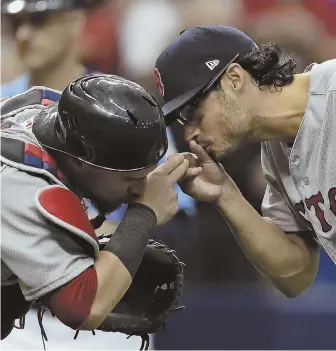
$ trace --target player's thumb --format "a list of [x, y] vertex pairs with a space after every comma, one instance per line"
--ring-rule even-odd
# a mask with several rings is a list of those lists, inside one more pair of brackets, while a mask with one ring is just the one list
[[175, 184], [184, 176], [187, 171], [189, 167], [189, 161], [185, 159], [181, 164], [177, 167], [169, 174], [168, 178], [171, 183], [171, 184]]

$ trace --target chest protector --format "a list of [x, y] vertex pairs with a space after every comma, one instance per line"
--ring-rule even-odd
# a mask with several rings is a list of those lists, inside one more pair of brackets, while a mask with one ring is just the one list
[[[91, 257], [97, 257], [99, 250], [98, 240], [93, 227], [85, 211], [85, 207], [79, 198], [67, 186], [67, 181], [62, 172], [57, 166], [55, 160], [38, 145], [24, 141], [19, 134], [10, 133], [11, 125], [4, 124], [1, 129], [5, 132], [1, 136], [1, 162], [22, 171], [27, 172], [33, 176], [44, 178], [50, 184], [38, 190], [34, 199], [37, 210], [49, 221], [67, 231]], [[18, 283], [1, 286], [1, 339], [7, 338], [13, 328], [15, 319], [19, 319], [22, 325], [22, 319], [31, 307], [31, 303], [25, 300]], [[38, 110], [55, 101], [59, 96], [54, 91], [46, 89], [32, 89], [33, 94], [27, 97], [27, 93], [12, 98], [2, 103], [2, 113], [6, 114], [1, 117], [3, 122], [7, 118], [15, 118], [15, 114], [22, 112], [24, 108]], [[24, 128], [31, 128], [33, 116], [20, 123]], [[38, 97], [41, 101], [35, 101]]]

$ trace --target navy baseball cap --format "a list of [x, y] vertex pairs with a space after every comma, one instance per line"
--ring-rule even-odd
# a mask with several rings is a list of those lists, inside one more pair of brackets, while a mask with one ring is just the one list
[[154, 72], [157, 84], [161, 95], [165, 103], [163, 107], [163, 111], [165, 116], [166, 124], [169, 125], [177, 119], [179, 111], [189, 102], [199, 94], [206, 91], [225, 71], [230, 64], [240, 57], [258, 48], [256, 44], [249, 36], [237, 29], [229, 26], [217, 25], [192, 27], [187, 29], [161, 53], [156, 62]]

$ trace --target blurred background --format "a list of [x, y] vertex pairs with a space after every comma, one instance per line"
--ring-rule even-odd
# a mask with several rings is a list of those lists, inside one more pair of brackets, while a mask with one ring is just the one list
[[[320, 62], [336, 57], [336, 0], [124, 0], [88, 1], [89, 6], [84, 9], [53, 11], [45, 11], [49, 2], [57, 3], [63, 0], [29, 1], [39, 10], [28, 14], [21, 13], [23, 0], [12, 1], [12, 15], [1, 15], [1, 96], [10, 96], [21, 92], [33, 85], [42, 85], [61, 90], [72, 80], [85, 73], [98, 72], [117, 74], [136, 81], [158, 96], [153, 71], [156, 58], [163, 48], [186, 27], [204, 24], [221, 24], [235, 26], [250, 35], [259, 44], [271, 41], [278, 43], [287, 53], [294, 54], [299, 62], [297, 71], [301, 73], [310, 62]], [[161, 239], [177, 251], [178, 256], [186, 263], [186, 280], [182, 302], [186, 309], [170, 318], [166, 328], [152, 337], [151, 349], [336, 349], [336, 268], [323, 251], [318, 277], [310, 289], [295, 299], [287, 299], [273, 289], [244, 256], [224, 220], [211, 205], [197, 202], [179, 192], [180, 211], [177, 216], [167, 224], [154, 230], [153, 237]], [[254, 145], [240, 151], [224, 162], [225, 167], [252, 205], [259, 211], [265, 187], [265, 183], [260, 166], [260, 145]], [[135, 349], [141, 343], [99, 334], [86, 339], [85, 349]], [[169, 129], [169, 153], [188, 150], [183, 138], [183, 130], [176, 124]], [[125, 208], [110, 216], [100, 232], [113, 231], [121, 219]], [[2, 345], [5, 349], [22, 348], [10, 342], [15, 338], [28, 338], [24, 331], [16, 331]], [[64, 332], [58, 335], [55, 330], [56, 348], [61, 348]], [[26, 350], [42, 347], [42, 343], [26, 346]], [[49, 329], [56, 330], [60, 326], [53, 321]], [[79, 347], [73, 343], [67, 349]]]

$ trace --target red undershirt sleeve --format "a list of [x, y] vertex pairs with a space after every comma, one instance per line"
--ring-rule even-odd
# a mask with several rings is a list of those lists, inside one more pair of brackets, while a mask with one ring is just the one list
[[92, 306], [97, 290], [98, 280], [96, 270], [94, 266], [91, 266], [71, 281], [43, 298], [44, 303], [57, 317], [64, 324], [75, 330], [79, 329], [86, 321], [90, 314]]

